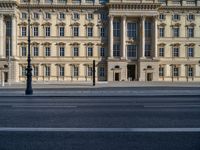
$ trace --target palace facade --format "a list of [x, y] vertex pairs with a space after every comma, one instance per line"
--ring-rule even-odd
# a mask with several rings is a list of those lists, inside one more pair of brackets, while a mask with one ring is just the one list
[[[31, 0], [30, 8], [31, 26], [31, 55], [33, 72], [33, 81], [92, 81], [92, 63], [94, 59], [96, 63], [96, 81], [186, 81], [190, 82], [195, 81], [200, 81], [200, 0]], [[21, 82], [26, 80], [26, 73], [28, 46], [27, 44], [28, 22], [27, 0], [0, 0], [0, 75], [2, 80], [13, 82]]]

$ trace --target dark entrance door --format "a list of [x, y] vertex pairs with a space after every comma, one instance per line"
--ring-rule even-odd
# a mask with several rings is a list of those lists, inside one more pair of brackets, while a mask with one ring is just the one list
[[8, 72], [4, 72], [4, 82], [8, 82]]
[[128, 79], [129, 80], [134, 81], [135, 79], [135, 71], [136, 71], [135, 67], [136, 69], [135, 65], [128, 65], [127, 68], [128, 73], [127, 71]]
[[115, 73], [115, 81], [119, 81], [119, 73]]
[[147, 81], [152, 81], [153, 75], [152, 73], [147, 73]]

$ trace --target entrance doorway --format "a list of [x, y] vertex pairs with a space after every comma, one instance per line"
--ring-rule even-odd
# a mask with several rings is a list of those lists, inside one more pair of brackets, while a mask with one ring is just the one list
[[135, 76], [136, 66], [134, 65], [127, 65], [127, 77], [129, 81], [134, 81], [135, 80]]
[[147, 73], [147, 81], [152, 81], [153, 78], [153, 74], [151, 73]]
[[115, 73], [115, 81], [119, 81], [120, 75], [119, 77], [119, 73]]
[[4, 72], [4, 82], [8, 82], [8, 72]]

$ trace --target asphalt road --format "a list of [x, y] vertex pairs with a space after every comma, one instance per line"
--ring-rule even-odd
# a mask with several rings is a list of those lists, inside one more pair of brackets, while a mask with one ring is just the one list
[[200, 98], [196, 96], [168, 97], [154, 97], [149, 97], [59, 97], [0, 97], [0, 150], [37, 150], [41, 149], [64, 150], [139, 150], [200, 150]]

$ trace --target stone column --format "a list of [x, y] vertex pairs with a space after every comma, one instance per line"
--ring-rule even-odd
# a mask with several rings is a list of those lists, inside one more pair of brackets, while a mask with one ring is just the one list
[[3, 40], [4, 36], [4, 34], [3, 36], [4, 32], [4, 28], [3, 30], [4, 23], [3, 25], [3, 19], [4, 19], [2, 14], [0, 14], [0, 58], [4, 57], [3, 56], [4, 51], [3, 47], [4, 43], [4, 38]]
[[111, 16], [109, 18], [109, 57], [113, 58], [111, 57], [113, 57], [113, 18], [115, 17]]
[[16, 17], [14, 14], [12, 17], [12, 39], [11, 37], [12, 41], [12, 44], [11, 49], [12, 47], [11, 51], [12, 49], [12, 56], [15, 57], [16, 57], [17, 47], [17, 29], [16, 31], [17, 28]]
[[141, 18], [141, 28], [140, 32], [141, 30], [140, 35], [140, 39], [141, 43], [140, 44], [141, 50], [140, 53], [141, 51], [140, 57], [143, 57], [144, 59], [145, 55], [145, 18], [143, 15]]
[[154, 50], [156, 59], [158, 56], [157, 43], [157, 39], [158, 33], [157, 29], [158, 31], [157, 26], [157, 17], [154, 17], [154, 48], [155, 52]]
[[121, 21], [121, 50], [122, 58], [126, 58], [126, 50], [125, 52], [126, 48], [126, 16], [122, 16]]

